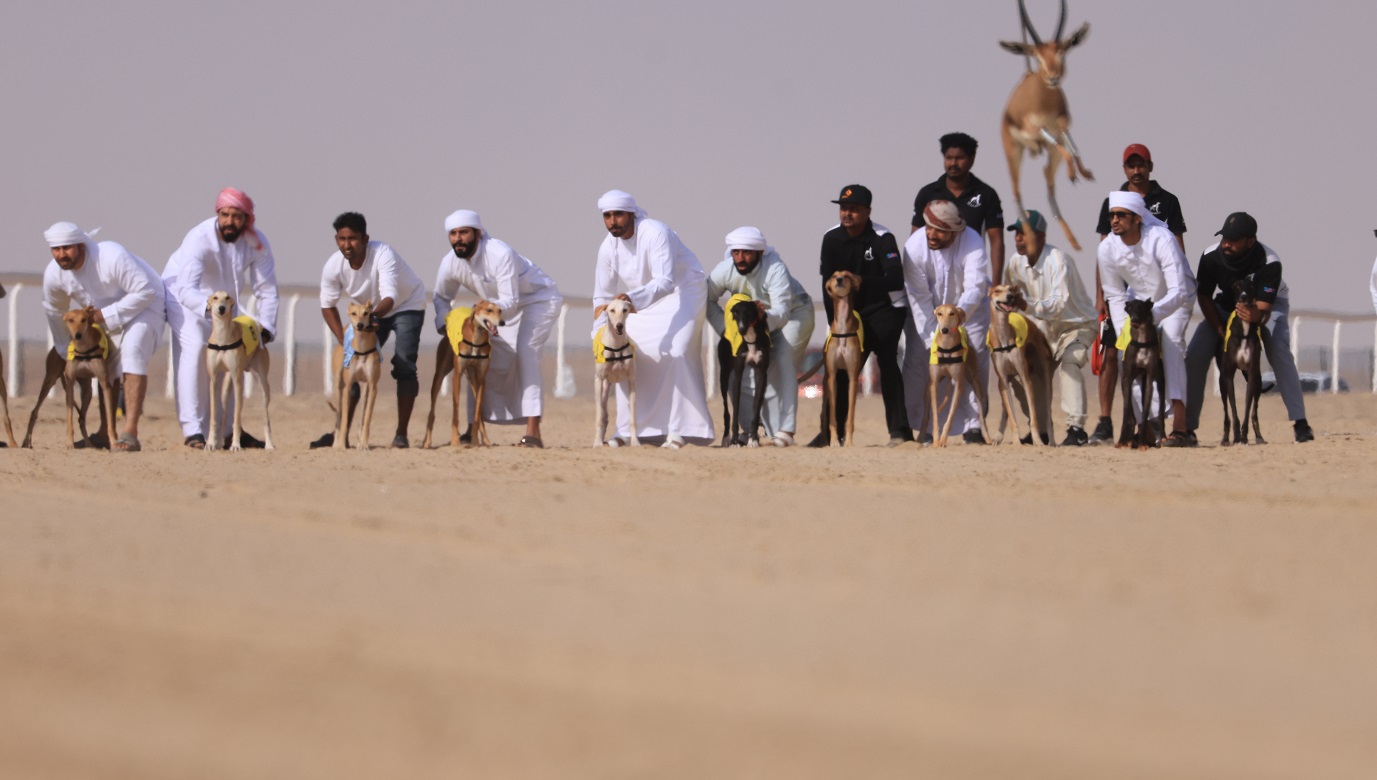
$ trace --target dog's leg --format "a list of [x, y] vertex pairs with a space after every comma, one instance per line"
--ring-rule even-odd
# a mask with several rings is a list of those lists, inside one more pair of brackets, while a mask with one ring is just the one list
[[630, 423], [630, 446], [639, 448], [638, 427], [636, 409], [636, 372], [633, 358], [630, 364], [627, 374], [629, 425]]
[[594, 385], [595, 415], [594, 437], [592, 447], [597, 448], [604, 446], [606, 442], [605, 438], [607, 418], [607, 388], [609, 384], [595, 364]]
[[940, 383], [941, 374], [934, 365], [930, 370], [929, 393], [929, 399], [928, 408], [925, 412], [925, 421], [930, 418], [932, 421], [935, 447], [945, 447], [947, 435], [945, 431], [941, 429], [938, 419], [940, 415], [940, 406], [938, 400], [938, 387]]
[[[220, 449], [220, 444], [217, 432], [218, 424], [218, 411], [223, 399], [223, 391], [217, 380], [217, 373], [211, 359], [209, 352], [207, 352], [208, 385], [209, 419], [209, 428], [204, 450], [208, 452]], [[228, 383], [228, 376], [225, 381]]]
[[[1027, 363], [1026, 359], [1020, 359], [1019, 365], [1020, 377], [1026, 399], [1029, 412], [1029, 421], [1030, 433], [1034, 446], [1040, 447], [1046, 444], [1043, 440], [1043, 428], [1046, 422], [1042, 417], [1037, 390], [1037, 386], [1033, 384], [1033, 380], [1031, 368]], [[1049, 443], [1051, 439], [1049, 431], [1048, 438]]]
[[[1238, 436], [1236, 401], [1234, 399], [1234, 379], [1235, 367], [1231, 358], [1226, 354], [1220, 367], [1218, 384], [1223, 410], [1223, 430], [1220, 444], [1224, 447], [1229, 446]], [[1233, 437], [1231, 439], [1230, 402], [1234, 401], [1235, 406], [1233, 411], [1235, 422], [1232, 428]]]
[[856, 402], [860, 380], [860, 376], [864, 366], [858, 364], [854, 372], [848, 368], [847, 409], [847, 416], [845, 426], [845, 439], [842, 446], [849, 447], [854, 447], [854, 428], [858, 410]]
[[[1138, 447], [1145, 450], [1158, 446], [1155, 437], [1155, 432], [1151, 423], [1152, 418], [1149, 411], [1152, 407], [1151, 399], [1156, 388], [1157, 373], [1155, 361], [1150, 361], [1150, 365], [1146, 370], [1146, 374], [1143, 391], [1143, 400], [1144, 418], [1138, 432]], [[1164, 427], [1166, 423], [1165, 415], [1159, 415]]]
[[1261, 349], [1260, 340], [1253, 352], [1253, 362], [1248, 373], [1248, 390], [1245, 402], [1251, 406], [1251, 421], [1255, 443], [1261, 445], [1266, 443], [1261, 433], [1258, 411], [1261, 392], [1261, 373], [1259, 364]]
[[103, 396], [100, 400], [102, 410], [106, 419], [103, 428], [113, 453], [113, 444], [117, 441], [116, 426], [116, 409], [118, 403], [116, 389], [120, 384], [109, 380], [108, 376], [109, 366], [104, 369], [107, 374], [100, 379], [100, 391]]
[[486, 424], [483, 413], [483, 399], [486, 383], [486, 365], [482, 365], [475, 373], [478, 381], [474, 383], [475, 406], [474, 417], [471, 427], [471, 441], [474, 446], [481, 445], [485, 447], [492, 445], [486, 434]]
[[342, 450], [348, 447], [347, 439], [351, 425], [351, 419], [347, 412], [348, 394], [350, 382], [348, 369], [342, 368], [336, 376], [336, 393], [337, 425], [332, 448]]
[[732, 374], [735, 370], [735, 361], [731, 353], [730, 343], [724, 338], [720, 338], [718, 343], [717, 354], [719, 365], [719, 390], [721, 395], [723, 408], [723, 435], [721, 443], [722, 448], [730, 447], [732, 440], [732, 418], [730, 404], [732, 397], [730, 388], [731, 384]]
[[[364, 386], [366, 397], [362, 422], [360, 449], [364, 451], [368, 451], [368, 445], [374, 408], [378, 393], [378, 370], [374, 370]], [[377, 357], [376, 354], [370, 357]]]
[[230, 372], [233, 388], [233, 396], [236, 406], [233, 416], [232, 423], [231, 439], [229, 449], [232, 453], [241, 451], [242, 423], [242, 413], [244, 404], [243, 381], [244, 368], [242, 364]]
[[768, 378], [768, 371], [769, 365], [768, 352], [764, 352], [756, 366], [754, 396], [754, 407], [749, 431], [747, 437], [747, 447], [760, 447], [760, 442], [759, 432], [761, 427], [762, 412]]
[[6, 435], [6, 443], [11, 448], [18, 448], [18, 443], [14, 437], [8, 405], [8, 389], [4, 377], [4, 372], [0, 370], [0, 408], [3, 412]]
[[[1133, 406], [1133, 397], [1132, 392], [1137, 348], [1130, 345], [1129, 349], [1121, 351], [1120, 379], [1123, 410], [1122, 422], [1118, 441], [1116, 447], [1128, 447], [1132, 445], [1136, 434], [1136, 416]], [[1143, 415], [1146, 416], [1146, 408]]]
[[432, 432], [435, 419], [436, 403], [445, 377], [450, 373], [454, 356], [447, 339], [442, 339], [437, 348], [435, 366], [430, 394], [430, 408], [427, 419], [425, 438], [423, 444], [423, 449], [430, 449], [432, 442]]
[[[65, 445], [67, 449], [74, 449], [74, 431], [75, 401], [73, 389], [76, 380], [72, 379], [65, 383], [65, 395], [67, 416], [66, 423], [66, 434]], [[89, 438], [83, 435], [83, 440], [89, 448], [91, 445]]]
[[48, 394], [56, 383], [62, 380], [64, 387], [64, 398], [67, 385], [63, 373], [65, 366], [65, 361], [59, 356], [55, 350], [50, 350], [45, 360], [45, 375], [29, 419], [24, 439], [20, 447], [27, 449], [32, 448], [32, 435], [41, 408]]
[[744, 356], [738, 356], [733, 358], [731, 365], [731, 373], [729, 387], [730, 405], [724, 398], [724, 406], [729, 406], [730, 412], [728, 418], [729, 426], [724, 435], [728, 445], [733, 447], [743, 445], [741, 413], [741, 399], [744, 375], [746, 366]]
[[972, 352], [972, 357], [966, 360], [964, 365], [967, 378], [974, 388], [978, 404], [977, 412], [980, 432], [984, 441], [988, 442], [991, 438], [986, 419], [988, 412], [988, 391], [979, 380], [979, 374]]
[[828, 434], [830, 446], [841, 446], [837, 424], [837, 412], [836, 405], [839, 392], [839, 371], [831, 364], [827, 364], [826, 369], [824, 388], [823, 429]]
[[1013, 426], [1015, 430], [1016, 438], [1021, 438], [1018, 420], [1012, 405], [1010, 381], [1001, 368], [1000, 360], [992, 357], [992, 364], [997, 380], [997, 386], [1001, 402], [1001, 417], [998, 435], [990, 441], [995, 445], [1002, 444], [1009, 425], [1009, 421], [1013, 418]]
[[452, 448], [458, 448], [460, 444], [460, 435], [458, 430], [460, 415], [460, 401], [462, 389], [462, 361], [456, 356], [453, 363], [451, 388], [452, 394], [451, 445]]

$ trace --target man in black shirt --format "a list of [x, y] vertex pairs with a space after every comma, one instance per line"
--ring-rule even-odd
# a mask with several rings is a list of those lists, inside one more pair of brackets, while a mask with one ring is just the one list
[[[1193, 442], [1203, 403], [1206, 378], [1210, 363], [1219, 351], [1230, 312], [1245, 322], [1262, 324], [1261, 340], [1294, 428], [1295, 440], [1299, 443], [1313, 440], [1313, 433], [1305, 418], [1304, 403], [1297, 371], [1290, 351], [1287, 289], [1282, 279], [1282, 264], [1275, 253], [1256, 239], [1256, 221], [1244, 211], [1230, 214], [1219, 233], [1221, 241], [1202, 254], [1197, 271], [1197, 296], [1204, 320], [1198, 327], [1187, 349], [1187, 425]], [[1256, 302], [1247, 305], [1235, 304], [1232, 291], [1234, 282], [1245, 279], [1252, 287]]]
[[[873, 352], [879, 364], [881, 390], [891, 445], [913, 440], [905, 407], [902, 373], [898, 361], [898, 348], [908, 314], [901, 257], [894, 234], [870, 220], [872, 193], [862, 185], [848, 185], [833, 202], [839, 206], [840, 224], [825, 233], [822, 243], [820, 273], [824, 283], [835, 271], [848, 270], [862, 279], [855, 303], [864, 331], [864, 350], [861, 366]], [[826, 446], [831, 443], [828, 428], [824, 425], [820, 433], [809, 446]], [[848, 411], [845, 396], [838, 398], [838, 427], [842, 428]], [[833, 317], [832, 299], [824, 293], [822, 298], [829, 325]], [[859, 377], [849, 377], [849, 381], [858, 381]]]
[[946, 173], [937, 180], [923, 187], [916, 195], [911, 233], [925, 226], [923, 215], [926, 205], [935, 200], [947, 200], [956, 205], [966, 225], [988, 239], [989, 245], [988, 251], [993, 279], [1002, 279], [1005, 248], [1003, 230], [1005, 223], [1000, 198], [993, 188], [971, 173], [978, 145], [978, 141], [966, 133], [949, 133], [939, 139]]
[[[1144, 144], [1131, 144], [1123, 152], [1123, 167], [1126, 180], [1119, 190], [1134, 192], [1142, 195], [1149, 212], [1166, 223], [1184, 253], [1184, 234], [1187, 230], [1178, 198], [1162, 188], [1151, 176], [1154, 167], [1150, 151]], [[1118, 362], [1115, 341], [1118, 334], [1103, 331], [1100, 337], [1103, 341], [1104, 357], [1099, 379], [1100, 419], [1089, 440], [1090, 445], [1110, 443], [1114, 440], [1112, 420], [1113, 404], [1118, 381]], [[1102, 242], [1110, 233], [1109, 202], [1107, 197], [1103, 202], [1096, 230]], [[1098, 315], [1107, 318], [1108, 313], [1097, 265], [1095, 285], [1095, 302]]]

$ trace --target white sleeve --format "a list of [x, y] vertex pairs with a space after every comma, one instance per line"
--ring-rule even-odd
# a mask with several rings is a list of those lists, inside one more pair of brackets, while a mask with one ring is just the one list
[[390, 247], [385, 247], [376, 257], [376, 273], [377, 283], [375, 293], [378, 299], [372, 302], [376, 305], [383, 299], [392, 298], [394, 308], [401, 303], [398, 296], [398, 281], [400, 273], [400, 259]]
[[1109, 240], [1104, 240], [1099, 244], [1098, 255], [1098, 265], [1100, 273], [1101, 285], [1107, 307], [1109, 308], [1113, 326], [1116, 330], [1123, 326], [1126, 316], [1125, 305], [1127, 298], [1127, 284], [1114, 264]]
[[206, 255], [212, 252], [199, 241], [195, 231], [192, 231], [174, 254], [170, 264], [175, 263], [178, 269], [173, 292], [179, 303], [184, 307], [197, 315], [204, 315], [209, 297], [218, 291], [205, 289], [203, 281], [203, 276], [206, 263]]
[[767, 313], [767, 327], [772, 331], [779, 330], [786, 323], [793, 304], [793, 295], [790, 284], [790, 278], [786, 265], [776, 256], [776, 261], [769, 269], [765, 280], [765, 288], [769, 297]]
[[[593, 295], [593, 301], [595, 308], [608, 303], [616, 296], [616, 287], [617, 279], [615, 271], [613, 253], [610, 242], [616, 240], [609, 237], [600, 246], [596, 265]], [[606, 321], [605, 314], [595, 317], [592, 334], [596, 336], [597, 331]]]
[[320, 287], [320, 302], [322, 310], [336, 308], [342, 296], [342, 286], [340, 280], [339, 266], [334, 262], [334, 254], [327, 261], [322, 271]]
[[[672, 245], [670, 232], [667, 228], [660, 230], [647, 230], [648, 235], [644, 235], [640, 238], [645, 241], [644, 248], [652, 276], [649, 282], [626, 293], [637, 310], [644, 310], [674, 290], [673, 267], [674, 267]], [[638, 251], [641, 245], [638, 240]]]
[[489, 269], [495, 279], [496, 291], [495, 299], [491, 301], [505, 312], [513, 311], [519, 303], [519, 274], [520, 270], [516, 251], [504, 244], [498, 246], [489, 240], [486, 259], [489, 264]]
[[963, 291], [957, 303], [970, 317], [987, 298], [990, 281], [990, 268], [982, 237], [978, 247], [967, 253], [964, 259], [964, 270]]
[[120, 333], [128, 321], [148, 308], [158, 297], [160, 290], [154, 287], [154, 281], [161, 285], [155, 274], [145, 271], [145, 265], [126, 250], [122, 249], [112, 257], [107, 260], [102, 253], [101, 265], [111, 264], [111, 279], [117, 287], [126, 293], [120, 299], [101, 310], [109, 331], [113, 333]]
[[63, 315], [71, 308], [71, 299], [68, 293], [60, 284], [60, 270], [55, 261], [51, 261], [44, 272], [43, 291], [43, 307], [55, 344], [59, 349], [59, 353], [65, 355], [62, 349], [70, 340], [70, 335], [62, 319]]
[[[1050, 293], [1047, 298], [1029, 302], [1031, 316], [1046, 321], [1059, 320], [1069, 301], [1070, 295], [1068, 273], [1069, 258], [1059, 252], [1049, 252], [1046, 260], [1052, 264], [1052, 272], [1049, 276], [1047, 284]], [[1006, 265], [1006, 274], [1009, 266]]]
[[1162, 258], [1162, 267], [1167, 293], [1162, 300], [1154, 303], [1153, 310], [1154, 321], [1159, 323], [1182, 307], [1189, 307], [1193, 305], [1196, 289], [1195, 279], [1183, 252], [1172, 236], [1170, 240], [1160, 239], [1156, 242], [1158, 246], [1164, 248], [1166, 257]]
[[706, 320], [716, 333], [723, 334], [725, 327], [725, 315], [720, 299], [727, 291], [721, 277], [731, 261], [729, 252], [728, 258], [716, 267], [708, 276], [707, 282], [706, 311]]
[[460, 285], [456, 275], [450, 271], [455, 257], [451, 251], [441, 262], [438, 271], [432, 299], [436, 314], [436, 325], [437, 331], [443, 334], [445, 330], [447, 316], [453, 307], [453, 301], [458, 292]]
[[257, 303], [255, 317], [262, 328], [272, 333], [277, 333], [276, 319], [279, 306], [279, 297], [278, 286], [275, 274], [275, 262], [269, 242], [260, 232], [257, 236], [263, 248], [254, 251], [249, 267], [250, 285]]
[[911, 313], [918, 333], [926, 342], [935, 323], [933, 302], [929, 280], [920, 260], [911, 257], [907, 241], [903, 249], [902, 260], [904, 272], [905, 288]]

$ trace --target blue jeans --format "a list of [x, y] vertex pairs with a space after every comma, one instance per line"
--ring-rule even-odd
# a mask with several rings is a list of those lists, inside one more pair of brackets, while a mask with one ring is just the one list
[[385, 346], [390, 335], [395, 331], [397, 338], [393, 356], [391, 376], [397, 382], [397, 394], [399, 398], [407, 397], [414, 398], [419, 395], [419, 386], [417, 370], [420, 336], [426, 314], [422, 311], [407, 311], [380, 318], [377, 332], [380, 346]]

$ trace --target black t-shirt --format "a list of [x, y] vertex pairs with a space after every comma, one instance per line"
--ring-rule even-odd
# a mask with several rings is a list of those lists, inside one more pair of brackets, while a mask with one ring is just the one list
[[[1181, 235], [1187, 231], [1178, 197], [1161, 188], [1154, 179], [1150, 184], [1149, 192], [1144, 198], [1148, 211], [1166, 223], [1172, 234]], [[1103, 201], [1096, 232], [1102, 236], [1108, 235], [1111, 231], [1109, 216], [1109, 199]], [[1119, 191], [1127, 191], [1129, 183], [1125, 182]]]
[[959, 197], [952, 194], [947, 185], [946, 175], [923, 187], [916, 195], [912, 225], [916, 227], [924, 226], [923, 211], [928, 203], [935, 200], [948, 200], [955, 204], [967, 226], [975, 230], [983, 237], [990, 228], [1003, 228], [1005, 224], [1000, 198], [993, 188], [972, 174], [966, 188]]
[[1268, 261], [1268, 252], [1259, 241], [1247, 254], [1235, 261], [1227, 260], [1219, 247], [1202, 255], [1197, 270], [1198, 293], [1206, 296], [1214, 294], [1214, 303], [1225, 313], [1234, 310], [1232, 286], [1238, 279], [1244, 279], [1253, 285], [1253, 294], [1257, 300], [1271, 304], [1275, 302], [1282, 283], [1282, 263], [1278, 260]]
[[[893, 308], [892, 292], [905, 290], [902, 263], [896, 239], [892, 233], [878, 234], [871, 222], [859, 236], [852, 238], [841, 225], [827, 231], [822, 242], [820, 272], [824, 283], [834, 272], [843, 270], [852, 272], [861, 278], [862, 282], [856, 301], [856, 309], [863, 316], [867, 316], [886, 307]], [[824, 293], [822, 297], [829, 323], [832, 319], [832, 299]]]

